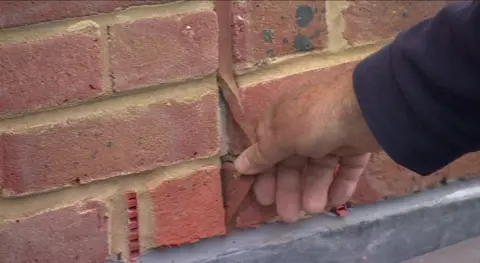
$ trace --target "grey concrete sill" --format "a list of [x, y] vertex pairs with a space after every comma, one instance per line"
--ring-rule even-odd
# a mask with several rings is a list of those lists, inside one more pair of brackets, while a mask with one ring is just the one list
[[150, 251], [141, 258], [140, 263], [232, 263], [236, 262], [249, 263], [361, 263], [398, 263], [459, 242], [480, 235], [480, 179], [453, 183], [447, 186], [404, 197], [385, 201], [349, 210], [350, 214], [345, 219], [329, 215], [325, 215], [307, 219], [295, 224], [289, 225], [278, 223], [263, 226], [259, 228], [234, 232], [227, 237], [214, 238], [181, 247]]
[[459, 263], [476, 263], [480, 262], [480, 237], [476, 237], [478, 238], [473, 238], [439, 250], [414, 258], [403, 263], [450, 263], [454, 262]]

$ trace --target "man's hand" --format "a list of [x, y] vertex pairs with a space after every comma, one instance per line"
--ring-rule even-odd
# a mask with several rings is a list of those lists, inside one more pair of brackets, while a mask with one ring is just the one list
[[[276, 204], [278, 215], [286, 222], [295, 222], [298, 218], [301, 208], [311, 214], [316, 214], [324, 211], [327, 205], [340, 205], [349, 200], [369, 159], [369, 152], [379, 150], [379, 146], [364, 120], [353, 90], [351, 69], [337, 75], [330, 83], [323, 83], [315, 86], [292, 89], [285, 93], [272, 105], [262, 121], [257, 126], [257, 143], [245, 150], [235, 162], [237, 170], [244, 174], [260, 174], [254, 186], [254, 190], [257, 200], [263, 205]], [[334, 177], [336, 165], [340, 164], [338, 176]]]

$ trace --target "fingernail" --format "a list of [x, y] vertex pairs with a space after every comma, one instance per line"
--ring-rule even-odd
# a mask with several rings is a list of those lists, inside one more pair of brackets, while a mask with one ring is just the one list
[[239, 173], [244, 173], [248, 172], [249, 165], [249, 161], [243, 156], [245, 155], [240, 155], [235, 161], [234, 163], [235, 167]]

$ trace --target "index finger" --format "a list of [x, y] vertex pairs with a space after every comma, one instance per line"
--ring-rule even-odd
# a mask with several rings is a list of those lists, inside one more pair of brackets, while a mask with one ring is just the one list
[[279, 162], [294, 153], [287, 149], [282, 149], [276, 144], [270, 136], [265, 138], [260, 138], [259, 141], [248, 148], [237, 158], [235, 162], [235, 166], [238, 171], [243, 174], [249, 175], [256, 174], [263, 172], [271, 168]]
[[329, 203], [334, 206], [344, 204], [350, 199], [353, 194], [355, 190], [359, 180], [369, 160], [370, 153], [363, 154], [346, 157], [342, 157], [340, 160], [338, 173], [333, 182], [330, 188], [329, 195]]

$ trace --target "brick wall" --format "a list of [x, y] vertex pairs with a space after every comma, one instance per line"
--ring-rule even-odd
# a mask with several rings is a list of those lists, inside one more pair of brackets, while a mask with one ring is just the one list
[[[282, 90], [327, 81], [337, 71], [355, 66], [355, 62], [383, 46], [401, 30], [430, 15], [444, 5], [443, 1], [234, 1], [215, 5], [214, 1], [0, 1], [0, 215], [0, 251], [2, 263], [32, 263], [82, 262], [101, 263], [107, 258], [130, 260], [149, 249], [195, 242], [204, 238], [225, 234], [233, 228], [249, 227], [275, 220], [274, 207], [260, 207], [249, 192], [247, 181], [235, 177], [232, 165], [219, 157], [237, 154], [248, 145], [220, 96], [216, 75], [218, 68], [236, 79], [247, 117], [253, 122]], [[450, 179], [467, 178], [480, 172], [479, 155], [468, 155], [430, 177], [421, 178], [396, 165], [384, 153], [374, 155], [353, 199], [352, 204], [370, 203], [388, 197], [407, 194], [438, 185]]]

